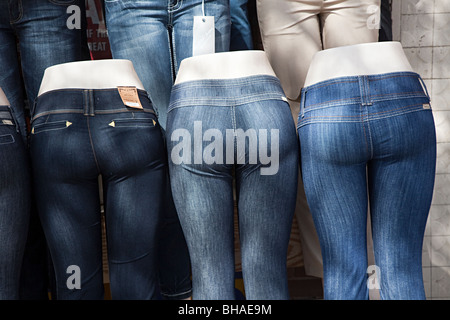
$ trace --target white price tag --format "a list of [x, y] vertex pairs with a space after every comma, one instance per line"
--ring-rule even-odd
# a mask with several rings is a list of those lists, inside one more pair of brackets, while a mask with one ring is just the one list
[[193, 56], [205, 54], [215, 53], [215, 33], [214, 16], [194, 16], [193, 35]]

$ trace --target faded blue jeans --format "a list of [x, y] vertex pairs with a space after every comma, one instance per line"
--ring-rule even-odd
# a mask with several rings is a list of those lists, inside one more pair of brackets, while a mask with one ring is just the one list
[[193, 287], [193, 299], [235, 299], [234, 290], [234, 222], [233, 177], [235, 178], [242, 267], [246, 299], [289, 299], [286, 269], [287, 251], [296, 198], [298, 165], [298, 143], [293, 120], [278, 79], [267, 74], [231, 79], [194, 80], [177, 84], [173, 88], [166, 135], [168, 146], [170, 175], [174, 200], [191, 256]]
[[[113, 59], [119, 58], [131, 60], [157, 112], [162, 127], [166, 128], [167, 110], [169, 105], [171, 89], [181, 61], [186, 58], [192, 56], [193, 44], [193, 16], [202, 16], [202, 0], [143, 0], [139, 1], [129, 0], [105, 0], [106, 21]], [[204, 0], [204, 15], [215, 17], [215, 52], [229, 51], [230, 42], [230, 17], [229, 0]]]
[[298, 120], [298, 130], [301, 149], [301, 163], [303, 180], [307, 198], [320, 240], [324, 264], [324, 299], [368, 299], [368, 280], [368, 272], [366, 245], [367, 215], [369, 204], [376, 267], [378, 271], [381, 299], [425, 299], [422, 271], [422, 247], [425, 227], [431, 203], [434, 185], [436, 154], [436, 142], [434, 122], [429, 98], [419, 75], [411, 72], [399, 72], [379, 75], [344, 77], [316, 83], [302, 90], [301, 109]]
[[9, 106], [0, 106], [0, 219], [0, 300], [8, 300], [19, 299], [19, 290], [20, 274], [27, 236], [31, 204], [31, 174], [29, 164], [29, 156], [19, 131], [19, 127], [12, 114]]
[[167, 187], [166, 180], [168, 167], [162, 132], [146, 92], [139, 90], [139, 97], [143, 106], [142, 110], [125, 107], [116, 89], [69, 89], [49, 91], [39, 96], [33, 113], [30, 144], [35, 187], [39, 212], [55, 268], [58, 299], [103, 299], [104, 290], [103, 283], [101, 225], [98, 176], [103, 178], [103, 188], [111, 295], [113, 299], [129, 299], [140, 300], [155, 299], [159, 297], [158, 270], [158, 241]]

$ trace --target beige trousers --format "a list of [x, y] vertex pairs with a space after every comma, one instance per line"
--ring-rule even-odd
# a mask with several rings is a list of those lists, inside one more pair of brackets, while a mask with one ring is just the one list
[[[378, 28], [380, 16], [380, 0], [256, 0], [258, 19], [263, 47], [289, 101], [293, 118], [296, 124], [299, 111], [300, 95], [313, 56], [320, 50], [341, 46], [378, 41]], [[297, 199], [296, 216], [300, 230], [305, 271], [308, 275], [322, 277], [322, 260], [319, 242], [305, 196], [301, 179], [299, 179], [299, 191]]]

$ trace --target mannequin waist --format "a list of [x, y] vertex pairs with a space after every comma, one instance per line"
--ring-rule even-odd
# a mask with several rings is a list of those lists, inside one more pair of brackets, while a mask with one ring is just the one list
[[132, 62], [128, 60], [116, 59], [107, 59], [105, 60], [85, 61], [73, 62], [52, 66], [46, 69], [42, 80], [38, 96], [49, 91], [64, 89], [104, 89], [115, 88], [119, 86], [129, 86], [144, 90], [144, 86], [137, 75]]
[[3, 90], [0, 87], [0, 106], [9, 106], [10, 104]]
[[374, 42], [333, 48], [320, 51], [314, 56], [309, 68], [304, 87], [310, 86], [319, 82], [341, 77], [382, 74], [386, 73], [405, 72], [414, 72], [399, 42]]
[[247, 50], [245, 51], [235, 51], [201, 55], [188, 58], [182, 60], [176, 79], [175, 84], [179, 84], [183, 82], [199, 80], [222, 79], [228, 79], [239, 78], [258, 75], [267, 75], [276, 76], [270, 64], [264, 51], [256, 50]]

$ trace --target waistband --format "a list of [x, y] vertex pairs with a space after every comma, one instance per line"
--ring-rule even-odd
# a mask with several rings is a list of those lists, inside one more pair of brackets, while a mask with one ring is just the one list
[[112, 88], [108, 89], [63, 89], [50, 91], [40, 95], [36, 100], [32, 112], [32, 121], [42, 116], [57, 113], [76, 113], [83, 114], [87, 116], [94, 116], [100, 114], [106, 114], [124, 112], [147, 112], [155, 114], [155, 112], [145, 90], [138, 89], [137, 92], [143, 109], [128, 107], [123, 103], [117, 88]]
[[265, 100], [283, 100], [287, 102], [279, 80], [276, 76], [264, 75], [256, 75], [234, 79], [220, 79], [198, 80], [179, 83], [174, 85], [172, 89], [171, 96], [168, 112], [176, 108], [185, 107], [203, 106], [220, 107], [230, 107]]
[[[10, 107], [6, 105], [1, 105], [0, 103], [0, 121], [6, 120], [13, 121], [13, 118]], [[9, 124], [9, 122], [6, 123], [7, 124]], [[5, 122], [3, 122], [4, 124], [5, 124]]]
[[425, 85], [419, 74], [412, 72], [398, 72], [374, 75], [368, 75], [344, 77], [323, 81], [302, 89], [300, 109], [302, 117], [307, 110], [341, 105], [358, 104], [369, 106], [375, 102], [399, 99], [412, 98], [430, 98]]

